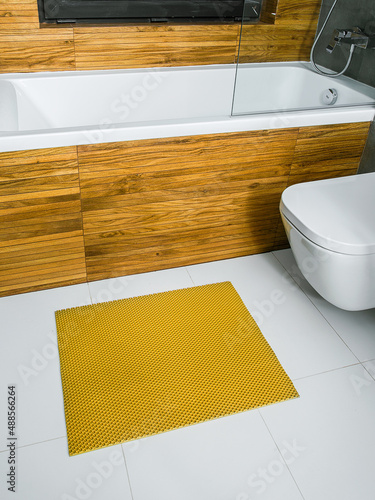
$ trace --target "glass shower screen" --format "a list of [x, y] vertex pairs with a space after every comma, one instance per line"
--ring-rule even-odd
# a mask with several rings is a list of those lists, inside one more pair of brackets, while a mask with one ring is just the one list
[[[357, 46], [354, 51], [352, 65], [344, 75], [335, 78], [317, 73], [310, 61], [310, 51], [314, 41], [316, 22], [316, 15], [312, 12], [311, 19], [305, 15], [299, 17], [298, 8], [287, 9], [288, 0], [264, 0], [260, 17], [260, 23], [254, 24], [244, 14], [241, 29], [241, 35], [237, 61], [236, 76], [232, 109], [232, 115], [241, 115], [261, 113], [281, 113], [293, 111], [364, 105], [373, 105], [375, 101], [375, 70], [372, 77], [362, 70], [363, 78], [358, 78], [358, 66], [364, 56], [371, 60], [371, 67], [375, 68], [375, 50], [369, 48], [367, 52]], [[350, 47], [341, 45], [330, 55], [327, 50], [334, 31], [337, 27], [350, 26], [355, 22], [365, 23], [365, 12], [347, 0], [339, 0], [323, 30], [316, 48], [315, 58], [319, 66], [329, 73], [333, 73], [338, 65], [346, 60]], [[319, 34], [327, 16], [327, 5], [332, 8], [333, 0], [323, 0], [317, 34]]]

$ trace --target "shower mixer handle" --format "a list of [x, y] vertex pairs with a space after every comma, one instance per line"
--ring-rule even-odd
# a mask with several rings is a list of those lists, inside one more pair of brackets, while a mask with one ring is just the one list
[[352, 29], [335, 29], [332, 35], [332, 37], [327, 47], [326, 48], [327, 52], [332, 53], [336, 46], [344, 44], [349, 45], [353, 45], [364, 49], [371, 48], [375, 48], [375, 35], [367, 35], [360, 27], [356, 27]]

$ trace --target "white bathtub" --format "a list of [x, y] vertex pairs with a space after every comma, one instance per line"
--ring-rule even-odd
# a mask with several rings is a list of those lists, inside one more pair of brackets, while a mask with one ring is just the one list
[[[40, 73], [32, 74], [0, 74], [0, 152], [96, 143], [226, 132], [371, 121], [375, 112], [375, 89], [343, 77], [332, 79], [318, 75], [311, 70], [308, 63], [267, 63], [241, 65], [237, 78], [233, 110], [236, 116], [231, 116], [236, 67], [228, 65], [129, 70]], [[327, 108], [322, 106], [321, 95], [328, 88], [338, 89], [338, 99], [335, 105]]]

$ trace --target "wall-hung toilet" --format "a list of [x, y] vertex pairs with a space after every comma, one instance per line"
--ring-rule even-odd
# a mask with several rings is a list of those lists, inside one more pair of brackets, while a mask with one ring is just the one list
[[280, 210], [285, 230], [294, 256], [300, 270], [306, 279], [321, 296], [331, 303], [340, 308], [353, 311], [375, 308], [375, 172], [339, 178], [301, 183], [289, 187], [283, 192], [280, 204]]

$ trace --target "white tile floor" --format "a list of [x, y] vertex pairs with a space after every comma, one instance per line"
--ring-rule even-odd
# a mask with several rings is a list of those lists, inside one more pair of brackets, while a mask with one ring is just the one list
[[[351, 313], [338, 310], [319, 297], [303, 279], [297, 270], [290, 250], [246, 257], [21, 295], [0, 299], [1, 336], [0, 341], [0, 499], [57, 500], [105, 499], [118, 500], [375, 500], [375, 310]], [[54, 317], [54, 311], [63, 308], [221, 281], [231, 280], [298, 390], [301, 398], [74, 457], [68, 456]], [[18, 444], [17, 455], [17, 490], [15, 494], [8, 491], [7, 476], [10, 451], [7, 447], [7, 384], [16, 384], [18, 394], [17, 423]]]

